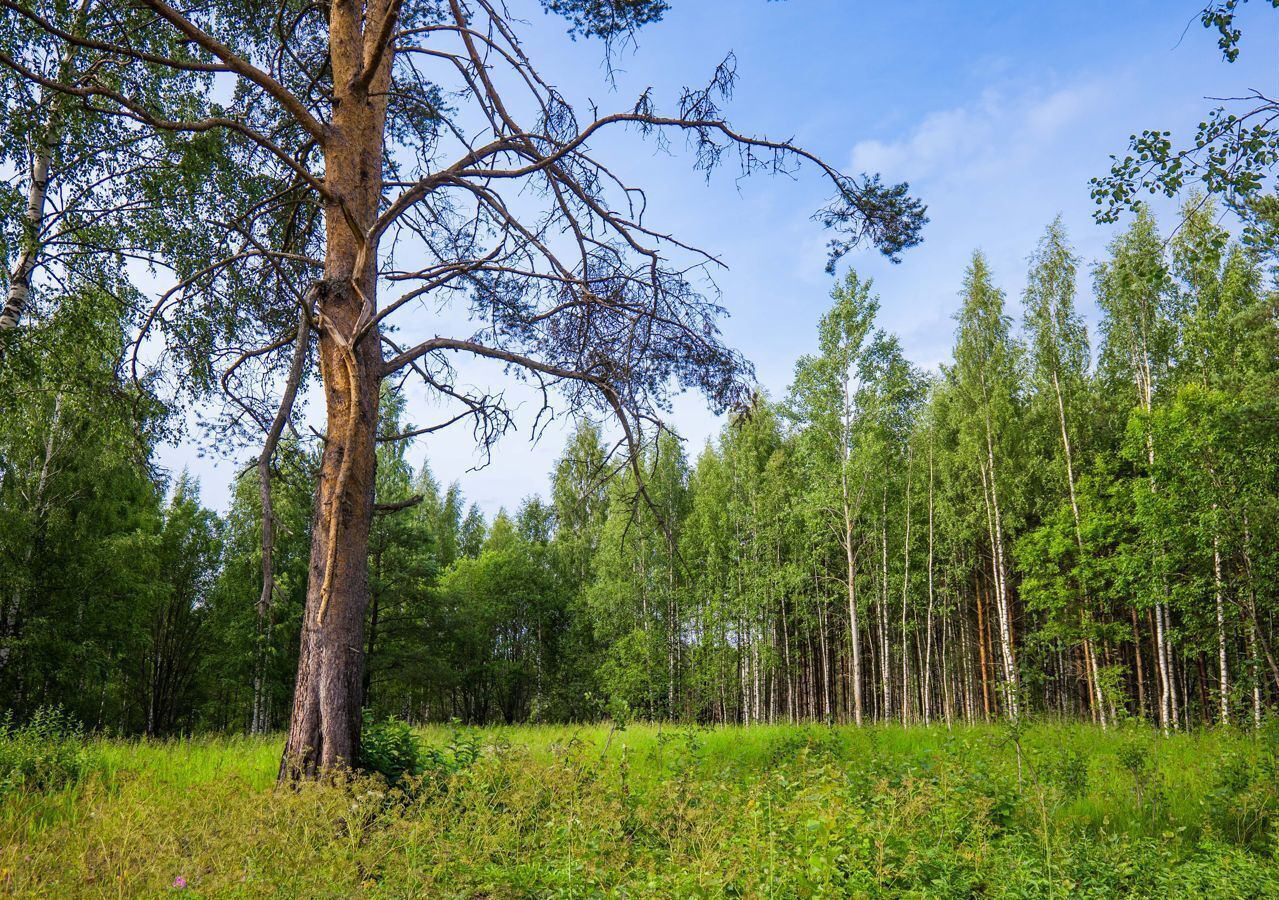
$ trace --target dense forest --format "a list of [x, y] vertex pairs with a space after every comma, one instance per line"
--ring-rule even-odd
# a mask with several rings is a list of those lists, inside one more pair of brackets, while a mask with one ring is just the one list
[[[403, 397], [383, 385], [364, 656], [368, 716], [471, 723], [592, 721], [602, 716], [711, 723], [820, 721], [930, 723], [1057, 715], [1106, 725], [1137, 716], [1170, 730], [1224, 722], [1252, 726], [1279, 700], [1279, 554], [1279, 338], [1272, 256], [1261, 219], [1234, 241], [1210, 201], [1193, 199], [1170, 235], [1143, 208], [1091, 268], [1076, 256], [1059, 221], [1048, 226], [1030, 259], [1023, 296], [1007, 298], [980, 252], [956, 278], [953, 362], [924, 372], [876, 322], [881, 298], [852, 270], [835, 282], [828, 310], [784, 397], [755, 396], [701, 449], [665, 431], [632, 467], [606, 424], [581, 424], [551, 474], [551, 492], [486, 520], [457, 484], [445, 486], [407, 461]], [[3, 364], [23, 402], [0, 422], [0, 704], [21, 716], [58, 703], [94, 729], [160, 735], [207, 729], [269, 731], [284, 725], [296, 670], [319, 455], [314, 443], [286, 435], [273, 467], [273, 554], [264, 571], [259, 466], [244, 468], [225, 517], [203, 508], [190, 477], [161, 478], [150, 461], [165, 420], [138, 437], [131, 427], [150, 396], [121, 388], [109, 373], [124, 341], [121, 324], [90, 299], [62, 304]], [[1101, 319], [1090, 331], [1081, 310], [1090, 291]]]

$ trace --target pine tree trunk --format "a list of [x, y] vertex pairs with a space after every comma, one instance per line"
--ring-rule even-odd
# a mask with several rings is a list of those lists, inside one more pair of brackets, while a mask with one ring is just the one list
[[[348, 351], [322, 331], [320, 345], [329, 425], [321, 467], [293, 712], [280, 777], [315, 776], [324, 770], [353, 766], [357, 758], [363, 697], [365, 615], [369, 600], [368, 541], [374, 503], [375, 441], [381, 356], [379, 344], [368, 340], [356, 347], [354, 366], [350, 363]], [[329, 296], [325, 305], [339, 306]]]
[[368, 543], [373, 513], [379, 392], [383, 363], [380, 332], [372, 322], [376, 311], [377, 245], [372, 233], [382, 195], [383, 147], [391, 58], [388, 51], [373, 77], [362, 81], [365, 42], [377, 33], [390, 8], [384, 0], [378, 0], [366, 10], [343, 4], [333, 6], [329, 26], [334, 89], [333, 119], [325, 145], [326, 227], [325, 279], [315, 289], [319, 357], [327, 422], [314, 517], [308, 585], [291, 722], [280, 771], [281, 779], [308, 777], [354, 765], [358, 758], [363, 692], [365, 618], [369, 600]]
[[1133, 639], [1134, 655], [1134, 667], [1136, 679], [1138, 714], [1143, 719], [1146, 715], [1147, 705], [1143, 659], [1141, 645], [1141, 637], [1136, 609], [1134, 605], [1130, 609]]

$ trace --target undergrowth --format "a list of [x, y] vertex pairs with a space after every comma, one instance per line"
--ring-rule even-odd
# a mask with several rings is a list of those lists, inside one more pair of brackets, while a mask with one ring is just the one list
[[[279, 790], [272, 784], [280, 740], [217, 737], [168, 743], [66, 738], [84, 764], [71, 779], [24, 780], [0, 797], [0, 892], [49, 896], [152, 895], [178, 891], [200, 896], [663, 897], [1279, 897], [1279, 726], [1257, 735], [1209, 731], [1163, 737], [1149, 730], [1039, 724], [1012, 732], [1006, 728], [840, 728], [797, 726], [711, 729], [649, 725], [412, 730], [400, 723], [377, 726], [365, 734], [365, 766], [376, 771], [347, 781]], [[9, 754], [17, 732], [6, 724], [0, 754]]]
[[59, 708], [42, 708], [36, 712], [29, 722], [19, 725], [8, 711], [0, 720], [0, 797], [18, 791], [41, 792], [54, 790], [78, 783], [90, 770], [93, 761], [86, 749], [81, 727]]

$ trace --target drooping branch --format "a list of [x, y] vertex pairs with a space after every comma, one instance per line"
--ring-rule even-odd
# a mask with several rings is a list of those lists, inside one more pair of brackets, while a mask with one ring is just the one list
[[[111, 88], [95, 82], [80, 84], [68, 84], [43, 76], [19, 62], [6, 52], [0, 50], [0, 62], [24, 78], [51, 90], [81, 98], [90, 112], [127, 118], [160, 131], [198, 133], [221, 129], [237, 133], [265, 149], [282, 162], [321, 196], [331, 198], [323, 183], [297, 161], [282, 147], [270, 138], [241, 121], [225, 116], [214, 115], [194, 120], [173, 120], [148, 110], [144, 105]], [[108, 99], [119, 105], [117, 109], [95, 106], [87, 101], [98, 97]]]
[[230, 70], [260, 87], [272, 97], [322, 146], [328, 138], [328, 128], [315, 118], [302, 102], [278, 81], [237, 54], [224, 43], [201, 29], [176, 9], [161, 0], [141, 0], [149, 7], [170, 23], [187, 38], [220, 59]]
[[275, 588], [273, 558], [275, 521], [271, 487], [271, 467], [284, 427], [290, 419], [304, 371], [310, 336], [310, 317], [304, 309], [299, 316], [292, 360], [277, 413], [267, 433], [257, 464], [260, 497], [262, 508], [262, 536], [261, 541], [262, 587], [258, 605], [258, 615], [263, 618], [268, 617]]

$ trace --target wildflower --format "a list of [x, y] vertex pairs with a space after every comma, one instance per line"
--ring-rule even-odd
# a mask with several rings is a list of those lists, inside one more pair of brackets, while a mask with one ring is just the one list
[[180, 890], [187, 888], [187, 881], [183, 876], [179, 875], [173, 880], [173, 887]]

